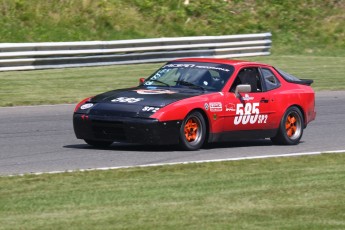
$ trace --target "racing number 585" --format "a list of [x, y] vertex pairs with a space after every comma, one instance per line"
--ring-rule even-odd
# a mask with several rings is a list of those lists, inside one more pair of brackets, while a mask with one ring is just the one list
[[234, 124], [238, 126], [241, 122], [244, 125], [249, 123], [252, 124], [256, 123], [260, 112], [258, 106], [259, 108], [260, 103], [246, 103], [245, 106], [241, 103], [238, 103], [236, 107], [236, 116], [234, 120]]

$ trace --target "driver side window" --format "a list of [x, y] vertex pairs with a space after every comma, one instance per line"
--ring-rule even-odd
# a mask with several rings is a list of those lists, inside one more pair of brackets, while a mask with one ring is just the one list
[[240, 71], [236, 77], [236, 78], [231, 88], [231, 92], [235, 92], [236, 86], [242, 84], [247, 84], [251, 86], [251, 92], [262, 92], [262, 87], [261, 83], [260, 76], [258, 69], [253, 67], [249, 67], [251, 68], [245, 68], [241, 70]]

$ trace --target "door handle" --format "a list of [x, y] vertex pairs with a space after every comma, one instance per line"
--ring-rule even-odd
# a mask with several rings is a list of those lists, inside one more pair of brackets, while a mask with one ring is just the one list
[[263, 103], [268, 103], [269, 101], [269, 100], [265, 98], [261, 98], [260, 102]]

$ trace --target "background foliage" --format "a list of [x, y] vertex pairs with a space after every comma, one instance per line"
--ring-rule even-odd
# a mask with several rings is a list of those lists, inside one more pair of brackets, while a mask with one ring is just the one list
[[59, 41], [109, 40], [143, 38], [212, 35], [222, 35], [248, 33], [265, 32], [271, 31], [273, 35], [273, 54], [310, 54], [343, 55], [345, 51], [345, 0], [292, 0], [288, 1], [278, 0], [190, 0], [188, 5], [184, 4], [185, 0], [34, 0], [0, 0], [0, 42], [36, 42]]

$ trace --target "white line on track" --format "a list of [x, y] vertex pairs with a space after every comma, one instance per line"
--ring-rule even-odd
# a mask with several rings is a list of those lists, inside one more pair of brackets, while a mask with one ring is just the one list
[[164, 166], [184, 164], [203, 163], [221, 162], [232, 161], [248, 160], [257, 159], [278, 158], [281, 157], [295, 157], [300, 156], [317, 155], [333, 153], [345, 153], [345, 150], [335, 150], [333, 151], [312, 152], [298, 153], [285, 154], [271, 155], [267, 155], [247, 157], [230, 158], [220, 159], [209, 160], [191, 161], [181, 162], [167, 163], [149, 164], [141, 165], [125, 166], [109, 167], [93, 168], [73, 170], [57, 171], [44, 172], [40, 172], [21, 174], [17, 174], [9, 175], [10, 177], [13, 176], [36, 175], [49, 174], [70, 173], [74, 172], [97, 171], [102, 171], [118, 169], [137, 168], [149, 167]]

